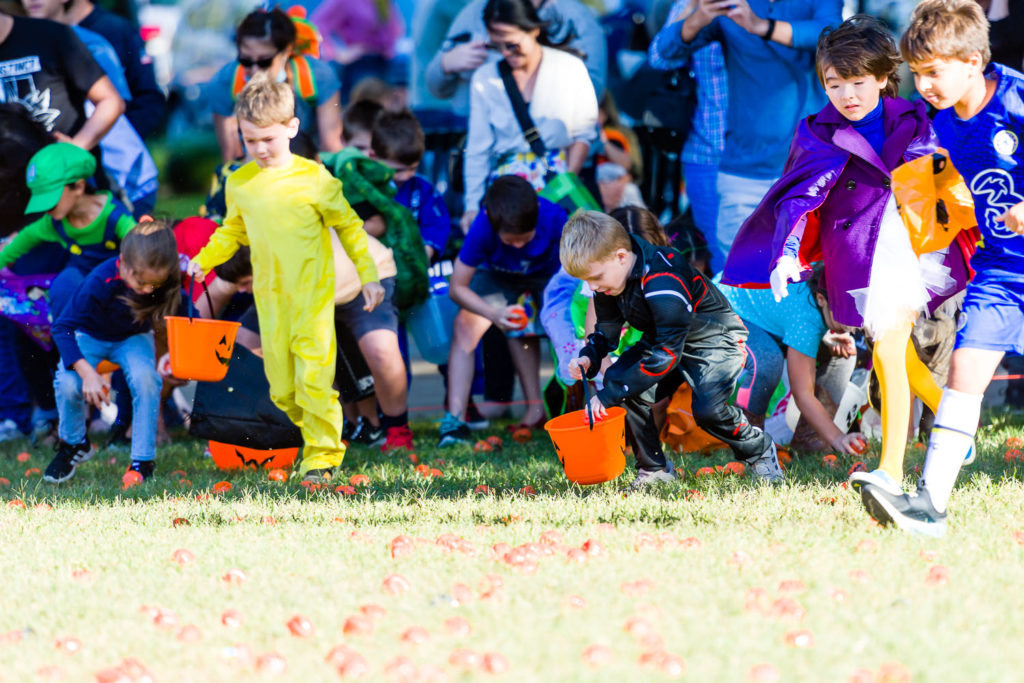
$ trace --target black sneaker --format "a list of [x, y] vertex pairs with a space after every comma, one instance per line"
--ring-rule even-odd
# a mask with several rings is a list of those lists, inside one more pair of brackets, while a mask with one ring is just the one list
[[343, 426], [341, 435], [342, 441], [351, 442], [353, 433], [354, 433], [358, 426], [358, 421], [362, 418], [358, 418], [356, 422], [347, 420], [343, 420]]
[[43, 477], [45, 481], [53, 483], [61, 483], [70, 480], [74, 475], [78, 465], [92, 458], [95, 452], [87, 437], [84, 443], [76, 445], [69, 444], [63, 441], [59, 441], [55, 455], [47, 467]]
[[861, 489], [862, 502], [869, 514], [878, 522], [884, 526], [895, 525], [903, 530], [936, 538], [945, 535], [946, 515], [935, 510], [926, 488], [919, 486], [916, 495], [906, 494], [894, 495], [883, 488], [870, 484], [862, 484]]
[[155, 467], [155, 462], [151, 460], [144, 461], [140, 460], [132, 460], [127, 470], [138, 472], [142, 476], [144, 481], [149, 479], [153, 476]]
[[449, 413], [445, 413], [440, 426], [440, 435], [438, 443], [438, 447], [445, 447], [465, 443], [471, 440], [472, 436], [469, 428], [466, 423], [453, 416]]
[[488, 428], [490, 424], [489, 420], [481, 414], [474, 401], [470, 400], [466, 409], [466, 419], [465, 423], [470, 430], [482, 430]]
[[325, 484], [330, 482], [333, 478], [333, 468], [322, 468], [320, 469], [311, 469], [306, 472], [302, 479], [302, 483], [312, 483]]
[[363, 418], [359, 418], [357, 425], [351, 436], [350, 443], [373, 447], [379, 446], [385, 443], [386, 439], [385, 431], [381, 425], [374, 426], [367, 420]]

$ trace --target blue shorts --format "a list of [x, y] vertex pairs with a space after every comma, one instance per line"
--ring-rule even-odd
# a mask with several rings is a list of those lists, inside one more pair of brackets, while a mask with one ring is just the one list
[[970, 283], [967, 288], [956, 339], [955, 348], [970, 348], [1000, 351], [1024, 356], [1024, 283], [1006, 280], [987, 280], [980, 278]]

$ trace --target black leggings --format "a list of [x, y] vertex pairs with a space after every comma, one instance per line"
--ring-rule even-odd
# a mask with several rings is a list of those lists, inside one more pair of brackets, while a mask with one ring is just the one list
[[[666, 468], [666, 457], [661, 447], [660, 435], [652, 414], [653, 404], [674, 394], [682, 382], [689, 382], [693, 391], [692, 409], [695, 421], [702, 429], [730, 446], [737, 460], [749, 462], [759, 457], [768, 449], [771, 442], [770, 437], [761, 430], [748, 424], [741, 411], [728, 402], [731, 396], [736, 379], [743, 369], [745, 352], [741, 341], [726, 336], [704, 342], [689, 343], [677, 366], [662, 381], [641, 394], [627, 398], [621, 405], [626, 409], [627, 440], [633, 450], [639, 470], [658, 470]], [[618, 362], [629, 362], [628, 351]]]

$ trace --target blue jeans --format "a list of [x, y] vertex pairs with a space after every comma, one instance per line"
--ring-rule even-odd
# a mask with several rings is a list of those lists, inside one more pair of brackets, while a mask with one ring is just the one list
[[716, 183], [719, 197], [719, 204], [715, 235], [719, 249], [723, 255], [727, 256], [741, 226], [758, 206], [776, 179], [764, 179], [750, 178], [719, 172]]
[[707, 242], [711, 257], [710, 265], [713, 272], [718, 273], [724, 268], [725, 253], [721, 251], [716, 238], [716, 225], [719, 206], [719, 198], [717, 186], [718, 169], [717, 165], [686, 163], [684, 167], [685, 185], [695, 223]]
[[[157, 426], [162, 381], [156, 369], [155, 349], [152, 333], [137, 334], [121, 341], [109, 342], [96, 339], [78, 330], [76, 339], [85, 359], [94, 367], [102, 360], [108, 360], [121, 366], [125, 374], [132, 397], [132, 431], [131, 456], [133, 460], [151, 460], [155, 459]], [[59, 437], [69, 444], [82, 444], [86, 438], [87, 407], [82, 396], [82, 382], [77, 372], [67, 369], [60, 363], [54, 383], [59, 416]]]
[[736, 403], [754, 415], [765, 415], [771, 398], [782, 377], [785, 364], [785, 349], [777, 338], [761, 328], [744, 319], [744, 324], [748, 329], [749, 333], [746, 344], [748, 352], [744, 369], [737, 383], [738, 391]]

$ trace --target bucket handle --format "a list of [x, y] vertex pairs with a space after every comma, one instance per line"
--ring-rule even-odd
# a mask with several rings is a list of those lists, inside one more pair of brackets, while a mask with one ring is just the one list
[[591, 399], [589, 386], [589, 382], [585, 376], [581, 380], [583, 387], [584, 399], [585, 401], [584, 410], [589, 422], [589, 428], [592, 432], [594, 426], [594, 422], [591, 407]]
[[[193, 298], [193, 289], [195, 281], [194, 275], [189, 275], [189, 286], [187, 300], [189, 321], [191, 323], [196, 314]], [[200, 280], [201, 284], [207, 299], [211, 314], [213, 316], [214, 308], [212, 298], [209, 293], [205, 280]]]

